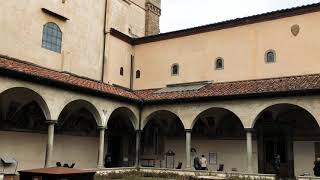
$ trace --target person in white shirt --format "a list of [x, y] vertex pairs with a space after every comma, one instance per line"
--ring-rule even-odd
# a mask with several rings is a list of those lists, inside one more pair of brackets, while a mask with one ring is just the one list
[[203, 170], [208, 170], [207, 167], [207, 160], [203, 154], [201, 158], [200, 159], [200, 163], [202, 171]]

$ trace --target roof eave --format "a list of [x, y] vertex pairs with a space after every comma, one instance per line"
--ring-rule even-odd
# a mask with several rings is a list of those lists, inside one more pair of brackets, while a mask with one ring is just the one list
[[127, 97], [119, 95], [103, 92], [96, 90], [83, 87], [74, 85], [64, 82], [44, 77], [42, 77], [26, 73], [8, 69], [4, 68], [0, 68], [0, 76], [10, 77], [13, 78], [25, 81], [27, 81], [31, 82], [48, 86], [53, 86], [59, 88], [73, 91], [81, 93], [88, 94], [95, 96], [97, 96], [107, 98], [118, 100], [123, 102], [136, 103], [140, 104], [142, 101], [140, 100]]
[[317, 95], [320, 94], [320, 89], [306, 89], [304, 90], [284, 91], [278, 92], [280, 91], [273, 92], [255, 93], [241, 94], [235, 95], [217, 96], [213, 96], [193, 97], [184, 98], [170, 99], [163, 99], [159, 100], [157, 99], [153, 100], [143, 99], [144, 105], [156, 105], [169, 104], [190, 103], [200, 102], [215, 101], [222, 101], [235, 100], [250, 99], [271, 98], [282, 97], [303, 96]]

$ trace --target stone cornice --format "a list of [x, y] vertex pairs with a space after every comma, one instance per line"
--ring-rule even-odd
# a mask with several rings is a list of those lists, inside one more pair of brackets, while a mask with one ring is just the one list
[[157, 15], [158, 16], [162, 15], [161, 14], [161, 9], [156, 6], [150, 2], [147, 2], [146, 5], [146, 11], [149, 11]]

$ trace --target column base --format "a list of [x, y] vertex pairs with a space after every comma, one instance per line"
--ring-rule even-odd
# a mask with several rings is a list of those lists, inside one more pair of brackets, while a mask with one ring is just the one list
[[98, 165], [97, 169], [98, 168], [99, 169], [103, 169], [106, 168], [102, 165]]

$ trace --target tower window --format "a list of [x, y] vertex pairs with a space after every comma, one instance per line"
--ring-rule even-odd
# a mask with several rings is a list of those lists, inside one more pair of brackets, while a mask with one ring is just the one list
[[171, 75], [173, 75], [174, 76], [179, 74], [179, 65], [177, 64], [173, 64], [171, 68]]
[[120, 69], [120, 75], [123, 76], [124, 74], [124, 70], [122, 66]]
[[220, 70], [224, 68], [224, 60], [221, 58], [217, 58], [215, 62], [215, 69]]
[[274, 63], [276, 60], [276, 54], [274, 50], [268, 50], [265, 54], [265, 62], [268, 63]]
[[140, 77], [140, 70], [137, 70], [136, 73], [136, 79], [139, 79]]
[[62, 34], [62, 33], [58, 25], [54, 23], [50, 22], [43, 26], [42, 44], [43, 49], [44, 48], [58, 53], [61, 53]]

